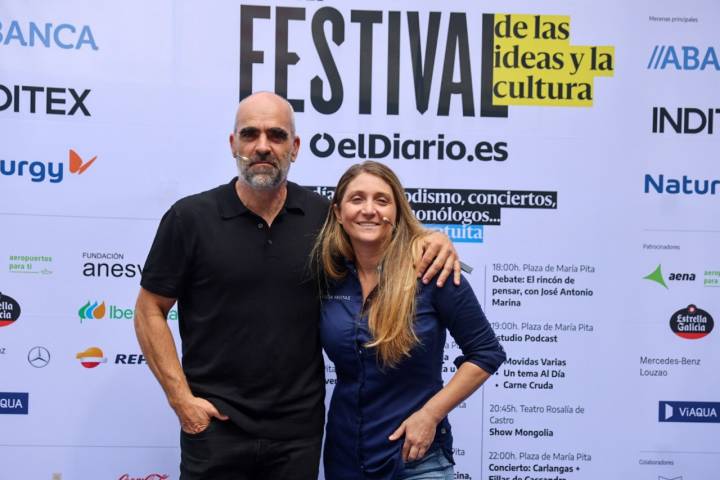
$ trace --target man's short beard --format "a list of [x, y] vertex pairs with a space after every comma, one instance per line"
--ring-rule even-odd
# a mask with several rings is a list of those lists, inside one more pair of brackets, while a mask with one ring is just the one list
[[273, 161], [275, 168], [270, 172], [256, 173], [251, 171], [250, 166], [253, 161], [251, 160], [248, 161], [242, 158], [235, 157], [238, 170], [238, 174], [240, 179], [253, 188], [260, 190], [274, 190], [286, 181], [290, 163], [290, 154], [288, 154], [284, 169], [281, 165], [281, 162]]

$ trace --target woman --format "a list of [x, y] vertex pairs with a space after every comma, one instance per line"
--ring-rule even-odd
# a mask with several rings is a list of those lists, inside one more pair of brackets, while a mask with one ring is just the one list
[[[337, 379], [329, 410], [324, 450], [325, 475], [328, 480], [375, 479], [453, 479], [452, 438], [447, 414], [481, 385], [504, 361], [505, 355], [484, 315], [468, 282], [463, 278], [459, 286], [447, 285], [443, 288], [418, 282], [412, 261], [418, 248], [418, 240], [425, 232], [414, 216], [397, 177], [386, 165], [369, 161], [353, 166], [340, 178], [329, 213], [314, 250], [314, 257], [326, 278], [321, 321], [321, 339], [327, 355], [335, 364]], [[441, 374], [447, 328], [464, 353], [455, 362], [459, 369], [444, 388]]]

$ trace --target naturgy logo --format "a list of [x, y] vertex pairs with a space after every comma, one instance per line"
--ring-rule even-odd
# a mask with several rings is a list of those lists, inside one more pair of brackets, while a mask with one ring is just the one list
[[65, 23], [55, 25], [51, 23], [20, 22], [12, 19], [9, 23], [0, 22], [0, 45], [6, 46], [11, 45], [26, 47], [44, 46], [46, 48], [57, 47], [63, 49], [74, 49], [78, 50], [87, 47], [98, 50], [91, 28], [87, 25], [79, 27]]
[[[63, 181], [64, 177], [64, 164], [61, 162], [50, 162], [34, 161], [30, 162], [23, 160], [21, 161], [0, 159], [0, 174], [6, 176], [29, 177], [30, 181], [38, 183], [47, 181], [51, 183], [59, 183]], [[68, 168], [71, 174], [81, 175], [95, 162], [97, 156], [92, 157], [89, 161], [84, 161], [76, 151], [70, 148], [68, 158]]]

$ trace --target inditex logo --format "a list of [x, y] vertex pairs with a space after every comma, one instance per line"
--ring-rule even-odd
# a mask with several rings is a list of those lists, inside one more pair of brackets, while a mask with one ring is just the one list
[[80, 360], [81, 365], [86, 368], [90, 369], [95, 368], [100, 365], [107, 362], [107, 358], [105, 358], [102, 349], [98, 347], [90, 347], [76, 355], [76, 359]]
[[11, 325], [19, 318], [21, 311], [20, 304], [16, 300], [9, 296], [5, 295], [0, 292], [0, 327]]
[[687, 339], [700, 339], [710, 334], [714, 327], [714, 321], [711, 315], [706, 311], [692, 304], [674, 313], [670, 320], [670, 328], [677, 336]]
[[[31, 182], [40, 183], [47, 181], [50, 183], [61, 183], [64, 179], [64, 165], [62, 162], [22, 161], [0, 159], [0, 174], [5, 176], [28, 177]], [[94, 156], [85, 162], [78, 153], [74, 149], [69, 149], [68, 158], [68, 169], [71, 174], [82, 175], [96, 160], [98, 156]]]
[[[667, 275], [667, 281], [674, 282], [693, 282], [697, 279], [695, 273], [681, 272], [672, 272]], [[664, 277], [661, 264], [658, 264], [656, 268], [652, 272], [642, 278], [657, 283], [667, 289], [669, 288]]]
[[666, 130], [671, 131], [677, 134], [700, 134], [704, 133], [709, 135], [715, 133], [715, 121], [716, 115], [720, 114], [720, 108], [712, 107], [707, 108], [685, 107], [678, 107], [674, 110], [663, 107], [656, 106], [652, 108], [652, 133], [664, 134]]
[[695, 71], [699, 70], [720, 71], [720, 63], [714, 47], [710, 46], [708, 47], [661, 45], [655, 45], [652, 51], [647, 65], [647, 69], [652, 70], [676, 70], [674, 71], [686, 70]]
[[0, 414], [14, 414], [27, 415], [29, 410], [29, 393], [23, 392], [0, 392]]
[[0, 84], [0, 112], [7, 110], [12, 106], [12, 113], [28, 113], [32, 114], [41, 113], [49, 115], [62, 115], [73, 116], [80, 113], [90, 118], [91, 114], [85, 102], [90, 93], [90, 89], [77, 90], [73, 88], [43, 86], [17, 85], [8, 86]]
[[57, 48], [69, 50], [73, 49], [77, 50], [86, 49], [98, 50], [99, 48], [96, 43], [91, 27], [87, 25], [76, 25], [68, 23], [59, 23], [23, 22], [15, 20], [6, 21], [0, 17], [0, 46], [10, 46]]
[[720, 423], [720, 402], [670, 401], [659, 401], [659, 422], [704, 423]]

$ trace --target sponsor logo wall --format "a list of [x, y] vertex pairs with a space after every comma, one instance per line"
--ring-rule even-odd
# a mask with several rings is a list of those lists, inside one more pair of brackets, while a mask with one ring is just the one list
[[[161, 216], [176, 199], [227, 182], [235, 173], [227, 142], [237, 101], [256, 90], [278, 91], [294, 105], [302, 148], [290, 178], [329, 198], [342, 171], [366, 159], [385, 162], [399, 174], [415, 214], [427, 227], [450, 235], [472, 273], [467, 276], [510, 358], [495, 375], [452, 413], [457, 479], [496, 480], [555, 478], [574, 480], [616, 478], [708, 480], [720, 470], [719, 427], [720, 383], [716, 382], [720, 353], [715, 323], [720, 307], [720, 170], [717, 158], [720, 106], [717, 97], [720, 7], [708, 0], [687, 7], [676, 2], [579, 4], [575, 2], [420, 2], [256, 1], [125, 3], [95, 10], [76, 0], [51, 5], [9, 0], [0, 7], [0, 215], [4, 234], [0, 243], [0, 397], [2, 478], [104, 478], [166, 480], [179, 478], [178, 424], [136, 343], [132, 319], [144, 260]], [[442, 370], [447, 381], [454, 372], [459, 348], [449, 336]], [[337, 381], [333, 364], [326, 363], [328, 395]], [[169, 321], [179, 346], [178, 311], [172, 309]]]

